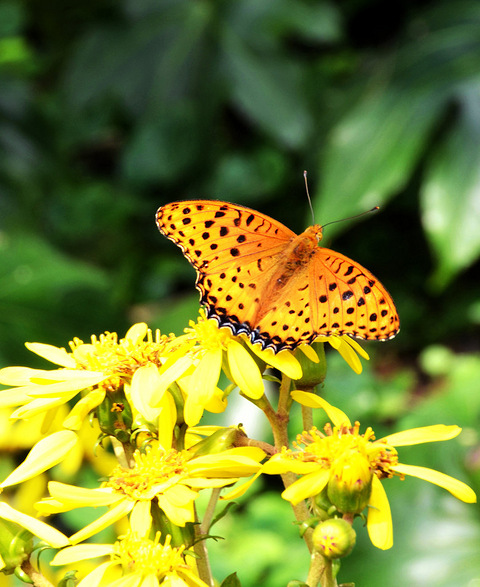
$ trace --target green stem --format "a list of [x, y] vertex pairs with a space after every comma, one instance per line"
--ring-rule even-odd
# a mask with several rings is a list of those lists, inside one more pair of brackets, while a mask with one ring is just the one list
[[54, 587], [52, 583], [47, 580], [44, 576], [35, 569], [29, 560], [25, 560], [21, 565], [21, 569], [30, 579], [35, 587]]
[[333, 572], [332, 561], [323, 557], [319, 552], [314, 551], [311, 556], [310, 566], [308, 576], [306, 581], [309, 587], [317, 587], [321, 584], [321, 587], [337, 587], [336, 579], [333, 576]]
[[210, 587], [214, 587], [214, 583], [209, 560], [208, 551], [206, 547], [206, 542], [203, 538], [203, 534], [196, 510], [195, 508], [195, 518], [196, 522], [195, 527], [195, 536], [196, 538], [194, 546], [194, 551], [197, 556], [196, 562], [199, 578], [205, 582]]
[[313, 409], [310, 407], [302, 405], [301, 407], [302, 413], [303, 426], [305, 431], [309, 431], [312, 429], [313, 425]]
[[221, 488], [213, 488], [210, 497], [207, 507], [204, 514], [202, 524], [201, 522], [199, 530], [201, 535], [207, 535], [209, 531], [219, 497], [220, 496]]
[[133, 456], [134, 450], [131, 444], [127, 443], [121, 443], [119, 440], [112, 436], [110, 436], [114, 453], [120, 466], [126, 469], [133, 468], [134, 464]]

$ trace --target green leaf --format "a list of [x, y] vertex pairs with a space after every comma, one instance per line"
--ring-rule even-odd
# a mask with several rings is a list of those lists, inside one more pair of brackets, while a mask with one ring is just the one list
[[220, 587], [241, 587], [241, 584], [235, 572], [224, 579], [224, 581], [222, 582]]
[[225, 75], [231, 87], [231, 97], [241, 112], [286, 147], [299, 147], [305, 142], [313, 123], [310, 113], [307, 108], [305, 96], [301, 89], [301, 78], [298, 66], [284, 58], [264, 54], [260, 56], [243, 43], [242, 39], [231, 29], [225, 27], [223, 42]]
[[460, 98], [459, 116], [453, 129], [436, 147], [421, 190], [422, 221], [428, 238], [436, 257], [437, 265], [432, 281], [435, 288], [443, 288], [454, 278], [457, 273], [472, 264], [480, 256], [480, 103], [479, 94], [480, 86], [465, 87]]
[[[324, 173], [323, 183], [315, 197], [315, 212], [318, 222], [323, 223], [343, 218], [385, 203], [399, 190], [405, 186], [430, 134], [443, 103], [443, 97], [436, 94], [404, 92], [393, 89], [366, 95], [333, 129], [329, 137], [320, 166]], [[330, 234], [339, 228], [335, 225], [329, 228]]]

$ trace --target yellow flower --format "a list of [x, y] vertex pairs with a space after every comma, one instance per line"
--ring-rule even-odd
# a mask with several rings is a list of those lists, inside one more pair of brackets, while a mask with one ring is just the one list
[[194, 503], [201, 489], [222, 487], [236, 481], [241, 477], [247, 477], [256, 473], [262, 467], [259, 463], [266, 454], [257, 447], [238, 447], [211, 454], [195, 455], [195, 445], [188, 450], [179, 451], [172, 447], [173, 429], [176, 421], [166, 412], [158, 428], [163, 431], [163, 445], [159, 443], [147, 446], [144, 453], [138, 450], [133, 455], [134, 463], [132, 468], [117, 467], [99, 489], [85, 489], [53, 481], [48, 484], [51, 497], [37, 502], [36, 507], [41, 514], [46, 515], [67, 511], [80, 507], [95, 506], [110, 506], [108, 512], [69, 538], [72, 543], [77, 543], [130, 514], [130, 523], [134, 531], [144, 536], [152, 526], [152, 507], [159, 507], [174, 525], [181, 526], [194, 521]]
[[101, 564], [81, 580], [77, 587], [123, 587], [127, 586], [146, 587], [162, 586], [167, 587], [208, 587], [208, 585], [197, 576], [193, 557], [191, 565], [187, 564], [184, 554], [184, 545], [177, 548], [170, 545], [171, 538], [168, 534], [162, 545], [160, 541], [161, 535], [157, 532], [154, 541], [130, 531], [114, 544], [85, 544], [68, 547], [59, 552], [52, 561], [51, 565], [64, 565], [77, 563], [84, 560], [98, 557], [109, 556], [110, 560]]
[[440, 472], [426, 468], [398, 463], [396, 447], [450, 439], [456, 437], [461, 431], [460, 427], [439, 425], [413, 429], [390, 435], [376, 441], [372, 428], [368, 428], [364, 434], [360, 434], [358, 422], [353, 425], [345, 414], [315, 394], [299, 391], [292, 391], [292, 398], [306, 406], [324, 409], [335, 427], [327, 424], [323, 433], [315, 428], [298, 436], [293, 451], [284, 447], [281, 453], [276, 454], [264, 465], [263, 472], [270, 474], [281, 474], [290, 471], [302, 476], [282, 493], [282, 497], [294, 504], [311, 497], [317, 496], [326, 490], [330, 501], [342, 513], [356, 514], [368, 504], [367, 527], [371, 541], [377, 548], [388, 549], [393, 545], [393, 533], [390, 507], [381, 480], [397, 476], [404, 480], [405, 475], [410, 475], [443, 487], [460, 500], [469, 503], [477, 502], [475, 493], [465, 484]]
[[37, 519], [22, 513], [16, 510], [4, 502], [0, 502], [0, 518], [17, 524], [26, 529], [34, 535], [45, 541], [46, 543], [55, 548], [65, 547], [69, 543], [68, 538], [61, 532], [45, 523]]
[[227, 376], [244, 394], [253, 399], [259, 399], [264, 393], [262, 374], [266, 364], [278, 369], [292, 378], [299, 378], [301, 374], [301, 367], [290, 351], [285, 351], [276, 355], [271, 351], [262, 351], [241, 338], [232, 335], [228, 328], [219, 328], [216, 321], [205, 317], [205, 313], [202, 309], [197, 323], [190, 321], [190, 327], [185, 329], [185, 334], [175, 340], [176, 350], [172, 352], [160, 370], [161, 382], [158, 393], [160, 398], [164, 390], [176, 382], [183, 393], [185, 399], [184, 416], [186, 423], [190, 426], [195, 426], [200, 420], [206, 408], [217, 413], [226, 408], [226, 403], [223, 399], [223, 393], [217, 387], [222, 369]]
[[12, 419], [30, 418], [38, 414], [47, 414], [62, 405], [67, 403], [83, 390], [90, 390], [75, 405], [64, 422], [64, 426], [72, 430], [78, 430], [89, 412], [99, 406], [104, 400], [107, 393], [113, 395], [126, 383], [130, 383], [133, 375], [141, 366], [152, 363], [160, 367], [162, 354], [171, 340], [155, 331], [155, 337], [144, 322], [131, 327], [124, 338], [119, 341], [117, 333], [105, 333], [98, 337], [92, 336], [91, 343], [87, 344], [77, 338], [70, 342], [71, 352], [50, 345], [39, 343], [26, 343], [27, 348], [38, 355], [61, 367], [55, 370], [43, 370], [24, 367], [8, 367], [0, 370], [0, 383], [15, 386], [0, 392], [0, 407], [21, 406], [11, 414]]

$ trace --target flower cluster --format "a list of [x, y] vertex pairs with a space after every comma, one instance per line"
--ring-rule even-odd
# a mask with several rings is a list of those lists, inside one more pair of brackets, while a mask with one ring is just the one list
[[[230, 499], [245, 492], [260, 475], [280, 474], [286, 486], [281, 496], [292, 504], [310, 549], [321, 553], [323, 561], [345, 556], [355, 547], [354, 519], [366, 510], [367, 529], [373, 545], [383, 549], [393, 546], [392, 518], [383, 483], [391, 477], [410, 475], [438, 484], [466, 503], [476, 501], [473, 491], [463, 483], [433, 470], [400, 463], [397, 448], [404, 445], [452, 439], [461, 431], [457, 426], [433, 426], [406, 431], [377, 440], [371, 427], [360, 433], [360, 426], [313, 391], [325, 379], [326, 367], [323, 345], [327, 341], [357, 374], [362, 370], [359, 357], [369, 357], [349, 336], [320, 337], [313, 346], [303, 345], [294, 351], [261, 350], [242, 336], [233, 336], [228, 328], [221, 328], [202, 313], [180, 336], [165, 336], [141, 323], [131, 327], [123, 339], [113, 332], [91, 337], [89, 344], [74, 338], [68, 350], [39, 343], [27, 343], [28, 349], [57, 366], [50, 370], [10, 367], [0, 370], [0, 382], [10, 387], [0, 392], [0, 407], [9, 411], [10, 422], [42, 420], [25, 459], [0, 484], [0, 491], [41, 478], [53, 467], [74, 460], [79, 470], [83, 457], [104, 463], [96, 469], [102, 478], [89, 488], [60, 479], [51, 480], [34, 506], [37, 515], [46, 518], [81, 508], [103, 508], [100, 514], [68, 536], [49, 524], [0, 501], [0, 554], [4, 572], [25, 572], [25, 563], [35, 547], [33, 536], [59, 551], [51, 563], [54, 568], [105, 556], [107, 561], [85, 572], [78, 586], [204, 587], [212, 584], [205, 546], [218, 498]], [[262, 409], [271, 426], [276, 445], [248, 437], [242, 426], [201, 426], [205, 410], [217, 415], [227, 409], [229, 396], [235, 389], [257, 409]], [[332, 421], [321, 431], [310, 424], [288, 448], [288, 412], [297, 401], [307, 415], [308, 410], [322, 409]], [[265, 394], [265, 379], [280, 382], [276, 407]], [[107, 544], [83, 543], [105, 529], [117, 537]], [[198, 516], [197, 503], [202, 491], [212, 494], [202, 520]], [[221, 492], [241, 479], [247, 480], [225, 493]]]

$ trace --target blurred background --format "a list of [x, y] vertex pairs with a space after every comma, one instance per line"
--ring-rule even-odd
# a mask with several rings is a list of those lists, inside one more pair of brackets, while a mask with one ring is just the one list
[[[178, 335], [199, 310], [194, 271], [175, 246], [157, 232], [153, 217], [158, 206], [177, 199], [214, 198], [244, 204], [274, 217], [299, 233], [312, 222], [301, 174], [307, 169], [316, 222], [321, 224], [380, 206], [382, 210], [356, 221], [331, 225], [325, 230], [324, 243], [363, 264], [382, 280], [397, 303], [402, 331], [392, 342], [362, 344], [372, 357], [361, 376], [356, 375], [334, 354], [329, 354], [325, 397], [381, 435], [395, 430], [437, 423], [460, 425], [465, 431], [455, 441], [401, 450], [401, 461], [437, 468], [480, 489], [479, 407], [480, 401], [480, 2], [347, 0], [343, 2], [308, 0], [84, 0], [0, 0], [0, 366], [19, 364], [45, 368], [46, 364], [24, 349], [25, 340], [64, 346], [75, 336], [85, 340], [108, 329], [123, 335], [130, 324], [142, 321]], [[414, 479], [387, 483], [394, 518], [395, 544], [389, 552], [374, 551], [357, 521], [358, 547], [343, 564], [340, 579], [364, 587], [386, 585], [480, 587], [480, 508], [460, 503], [443, 490]], [[244, 498], [236, 514], [214, 528], [228, 540], [216, 544], [213, 565], [219, 581], [238, 568], [243, 587], [277, 587], [294, 578], [304, 579], [308, 559], [288, 507], [275, 493], [279, 486], [263, 486]], [[1, 459], [7, 469], [17, 447], [2, 436]], [[262, 422], [256, 421], [254, 433], [262, 437]], [[239, 422], [237, 413], [228, 412], [228, 422]], [[11, 579], [0, 578], [0, 585], [14, 585]]]

